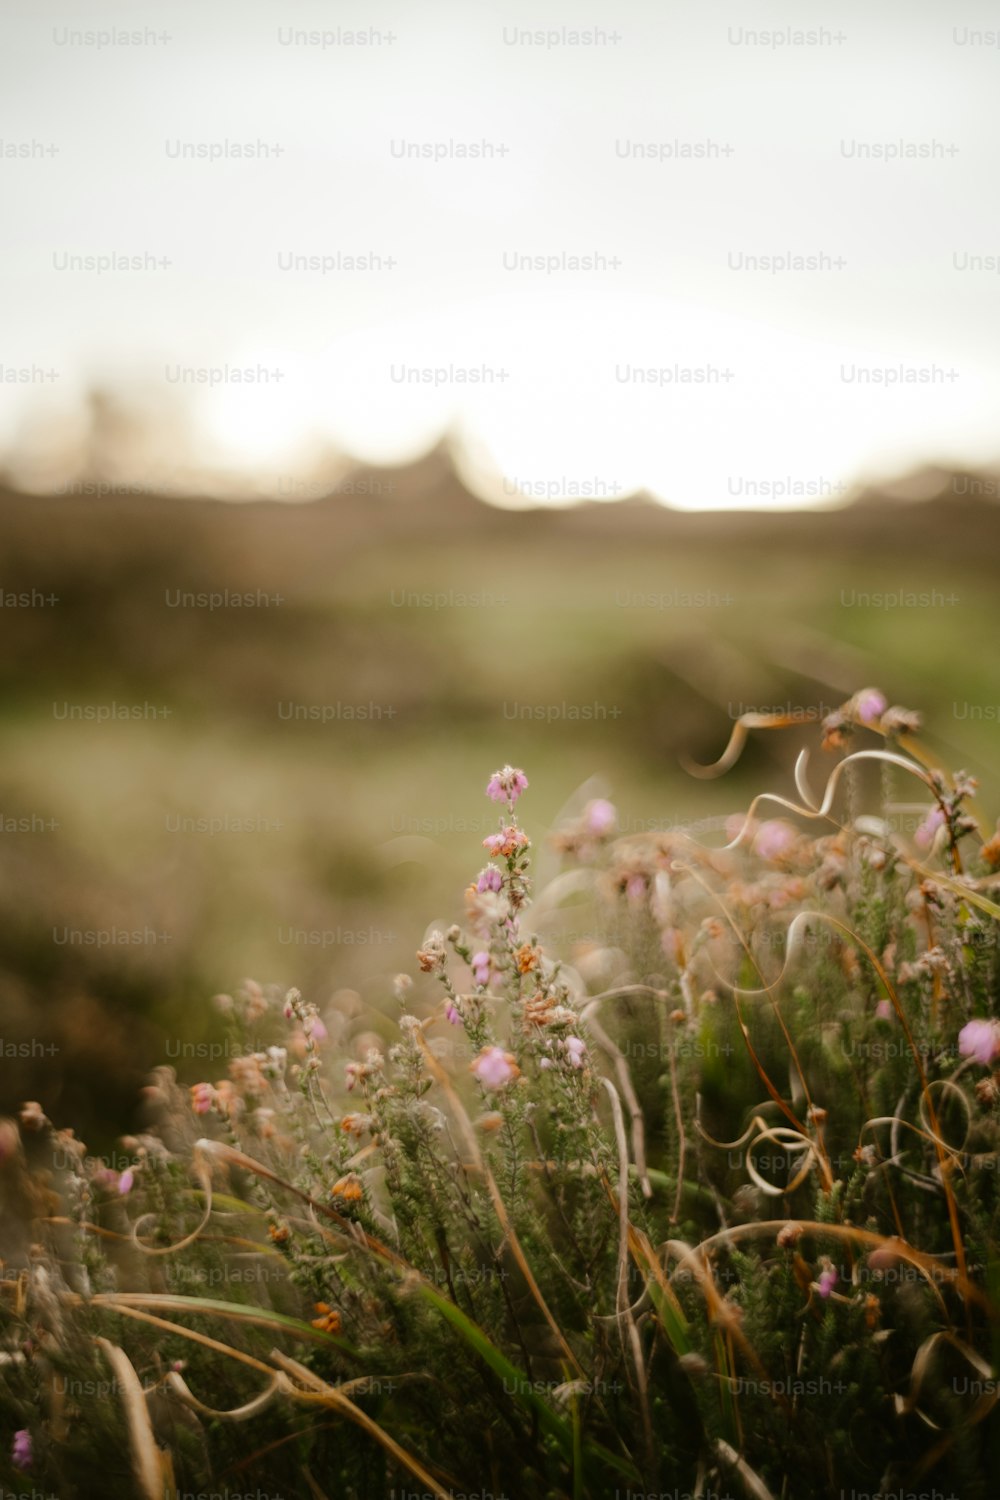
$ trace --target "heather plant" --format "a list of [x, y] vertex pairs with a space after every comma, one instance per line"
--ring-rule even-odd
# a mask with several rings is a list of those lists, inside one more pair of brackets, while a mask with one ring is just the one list
[[[943, 772], [921, 746], [918, 717], [866, 688], [823, 723], [823, 748], [835, 759], [817, 796], [803, 749], [791, 797], [762, 794], [714, 849], [678, 830], [619, 837], [613, 804], [594, 797], [553, 834], [554, 876], [535, 894], [524, 772], [506, 765], [486, 785], [499, 819], [456, 925], [424, 933], [414, 967], [375, 1013], [343, 990], [323, 1009], [301, 993], [251, 983], [215, 1001], [225, 1033], [226, 1076], [184, 1088], [169, 1067], [153, 1075], [149, 1133], [124, 1139], [120, 1163], [96, 1161], [33, 1102], [0, 1135], [6, 1200], [0, 1396], [7, 1434], [0, 1472], [8, 1490], [71, 1495], [163, 1495], [588, 1497], [658, 1495], [786, 1497], [912, 1493], [985, 1497], [997, 1462], [997, 1174], [1000, 1163], [999, 835], [982, 832], [970, 776]], [[744, 715], [711, 776], [730, 768], [750, 732], [793, 728], [807, 718]]]

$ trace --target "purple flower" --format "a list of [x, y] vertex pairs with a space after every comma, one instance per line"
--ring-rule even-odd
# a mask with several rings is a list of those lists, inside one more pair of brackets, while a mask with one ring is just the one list
[[485, 985], [489, 983], [491, 965], [490, 954], [486, 951], [480, 951], [473, 955], [472, 960], [473, 975], [477, 985]]
[[519, 1074], [517, 1066], [512, 1057], [497, 1045], [484, 1049], [472, 1065], [472, 1070], [477, 1079], [487, 1088], [495, 1090], [504, 1086]]
[[586, 1045], [579, 1037], [571, 1036], [565, 1039], [565, 1046], [571, 1066], [578, 1069], [583, 1067], [586, 1050]]
[[24, 1471], [30, 1469], [33, 1462], [33, 1448], [30, 1430], [21, 1428], [14, 1433], [12, 1449], [12, 1461], [15, 1468]]
[[838, 1279], [838, 1274], [835, 1268], [831, 1267], [822, 1271], [818, 1279], [818, 1285], [817, 1289], [820, 1296], [824, 1298], [829, 1297]]
[[945, 823], [945, 815], [941, 808], [936, 806], [930, 810], [922, 822], [915, 831], [914, 838], [918, 846], [922, 848], [928, 848], [932, 843], [936, 832]]
[[958, 1043], [960, 1055], [973, 1058], [984, 1066], [989, 1066], [1000, 1050], [1000, 1026], [994, 1021], [979, 1018], [969, 1021], [959, 1034]]
[[478, 893], [491, 892], [499, 892], [502, 885], [502, 876], [499, 869], [490, 864], [483, 869], [478, 877], [477, 888]]
[[128, 1194], [131, 1190], [134, 1184], [134, 1171], [130, 1166], [120, 1176], [118, 1182], [118, 1190], [119, 1194], [124, 1195]]
[[885, 697], [878, 689], [868, 688], [859, 693], [855, 701], [855, 708], [857, 716], [863, 724], [871, 724], [880, 719], [885, 712], [888, 705]]
[[510, 807], [528, 786], [528, 781], [523, 771], [507, 765], [501, 770], [493, 773], [487, 785], [486, 794], [491, 800], [508, 803]]
[[613, 804], [605, 799], [595, 799], [587, 803], [584, 812], [583, 819], [587, 832], [596, 837], [602, 837], [607, 834], [615, 827], [617, 820], [617, 812]]

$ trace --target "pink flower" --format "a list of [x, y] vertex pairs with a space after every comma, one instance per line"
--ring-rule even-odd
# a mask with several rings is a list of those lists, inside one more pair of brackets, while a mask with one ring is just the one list
[[629, 900], [635, 902], [642, 900], [646, 894], [647, 887], [645, 877], [639, 873], [628, 878], [625, 889]]
[[499, 869], [490, 864], [481, 871], [477, 883], [477, 889], [478, 893], [491, 892], [499, 892], [502, 885], [502, 876]]
[[855, 711], [861, 722], [865, 724], [871, 724], [880, 719], [885, 712], [888, 705], [885, 697], [878, 689], [868, 688], [858, 694], [855, 701]]
[[486, 1047], [471, 1066], [475, 1076], [484, 1087], [495, 1090], [503, 1087], [518, 1076], [519, 1071], [513, 1057], [498, 1046]]
[[529, 783], [523, 772], [508, 765], [493, 774], [487, 784], [486, 793], [491, 800], [505, 802], [511, 807], [523, 791], [527, 789]]
[[603, 837], [615, 828], [617, 821], [617, 812], [613, 804], [605, 799], [595, 799], [588, 802], [584, 810], [583, 819], [585, 827], [590, 834], [596, 837]]
[[571, 1036], [565, 1039], [565, 1046], [571, 1067], [578, 1069], [583, 1067], [586, 1050], [586, 1045], [579, 1037]]
[[487, 985], [490, 978], [491, 965], [490, 954], [486, 951], [480, 951], [473, 955], [472, 960], [473, 975], [477, 985]]
[[458, 1024], [461, 1019], [460, 1013], [453, 1003], [447, 1002], [445, 1009], [445, 1015], [450, 1024]]
[[767, 820], [761, 824], [757, 834], [754, 847], [760, 857], [767, 860], [774, 860], [787, 850], [794, 838], [794, 832], [789, 826], [780, 820]]
[[824, 1298], [829, 1297], [838, 1279], [838, 1274], [835, 1268], [831, 1267], [823, 1270], [818, 1279], [818, 1285], [817, 1289], [820, 1296]]
[[215, 1091], [212, 1085], [204, 1082], [191, 1086], [192, 1109], [199, 1114], [204, 1114], [210, 1111], [213, 1106]]
[[33, 1461], [33, 1447], [31, 1434], [28, 1429], [21, 1429], [14, 1432], [12, 1451], [12, 1461], [15, 1468], [22, 1471], [30, 1469]]
[[483, 840], [483, 844], [492, 856], [502, 855], [508, 857], [512, 855], [519, 849], [526, 847], [529, 842], [527, 835], [515, 825], [506, 826], [501, 832], [488, 836]]
[[130, 1167], [123, 1172], [119, 1178], [117, 1187], [119, 1194], [124, 1195], [128, 1194], [134, 1185], [134, 1170]]
[[917, 845], [922, 848], [928, 848], [932, 843], [936, 832], [945, 823], [945, 815], [941, 808], [936, 806], [930, 810], [922, 822], [915, 831], [914, 838]]
[[960, 1056], [973, 1057], [984, 1066], [989, 1066], [1000, 1051], [1000, 1025], [995, 1021], [978, 1018], [968, 1022], [959, 1033], [958, 1044]]
[[889, 999], [885, 998], [879, 1001], [875, 1009], [875, 1015], [876, 1019], [888, 1021], [892, 1019], [893, 1013], [893, 1008]]

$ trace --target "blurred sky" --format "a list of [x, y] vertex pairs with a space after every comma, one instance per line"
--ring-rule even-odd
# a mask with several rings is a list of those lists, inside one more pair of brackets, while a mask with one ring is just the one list
[[[0, 174], [5, 224], [0, 292], [0, 448], [33, 458], [94, 380], [120, 385], [167, 409], [190, 400], [197, 444], [184, 457], [273, 476], [304, 471], [308, 442], [333, 442], [366, 460], [402, 462], [451, 429], [465, 439], [471, 469], [495, 464], [508, 480], [498, 497], [512, 503], [515, 486], [560, 502], [587, 485], [602, 498], [642, 484], [684, 508], [836, 501], [846, 483], [924, 462], [987, 463], [1000, 459], [1000, 239], [996, 195], [1000, 110], [1000, 14], [993, 5], [850, 0], [831, 5], [708, 0], [701, 4], [325, 4], [323, 0], [7, 1], [0, 27]], [[288, 269], [291, 257], [379, 256], [378, 269]], [[144, 270], [73, 269], [69, 257], [148, 257]], [[818, 256], [818, 270], [746, 269], [746, 257]], [[487, 142], [488, 159], [411, 159], [409, 148], [452, 149]], [[521, 269], [518, 257], [559, 257], [560, 270]], [[237, 384], [226, 365], [259, 373], [258, 385]], [[247, 142], [268, 154], [233, 156]]]

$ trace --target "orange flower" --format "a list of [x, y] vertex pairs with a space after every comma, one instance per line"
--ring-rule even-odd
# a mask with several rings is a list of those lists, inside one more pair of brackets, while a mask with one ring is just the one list
[[336, 1182], [331, 1191], [333, 1196], [348, 1202], [359, 1201], [363, 1195], [363, 1187], [360, 1177], [355, 1173], [349, 1173]]
[[314, 1306], [316, 1312], [321, 1315], [311, 1320], [312, 1326], [327, 1334], [338, 1334], [341, 1329], [341, 1316], [338, 1310], [332, 1308], [324, 1302], [317, 1302]]
[[287, 1242], [289, 1238], [289, 1231], [288, 1227], [282, 1224], [269, 1224], [268, 1231], [270, 1237], [275, 1244], [283, 1244]]
[[516, 957], [518, 969], [522, 975], [530, 972], [537, 967], [539, 956], [538, 950], [531, 943], [524, 943], [517, 951]]

